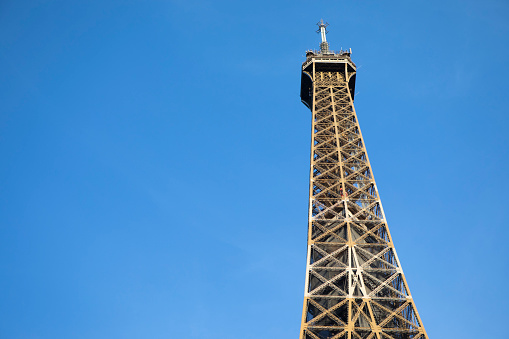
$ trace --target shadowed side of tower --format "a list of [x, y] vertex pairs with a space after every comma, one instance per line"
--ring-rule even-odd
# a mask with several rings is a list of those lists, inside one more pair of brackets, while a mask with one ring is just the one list
[[413, 301], [389, 232], [353, 104], [354, 98], [356, 67], [350, 57], [351, 51], [330, 52], [326, 36], [326, 25], [322, 20], [319, 24], [322, 41], [319, 51], [308, 51], [302, 67], [301, 88], [301, 100], [312, 112], [312, 130], [307, 259], [305, 293], [300, 338], [305, 339], [421, 339], [428, 338]]

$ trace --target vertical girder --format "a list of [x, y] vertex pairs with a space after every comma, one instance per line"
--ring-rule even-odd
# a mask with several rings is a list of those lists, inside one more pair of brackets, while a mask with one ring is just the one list
[[303, 77], [311, 77], [310, 97], [307, 101], [312, 111], [312, 133], [307, 265], [306, 286], [300, 339], [421, 339], [428, 338], [411, 296], [388, 229], [353, 104], [350, 81], [356, 72], [346, 63], [340, 63], [335, 66], [321, 67], [318, 61], [313, 60]]

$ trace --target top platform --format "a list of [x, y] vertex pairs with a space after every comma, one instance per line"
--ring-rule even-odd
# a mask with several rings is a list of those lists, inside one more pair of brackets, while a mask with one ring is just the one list
[[317, 63], [344, 63], [349, 64], [356, 71], [356, 65], [351, 59], [350, 54], [351, 56], [351, 51], [344, 51], [342, 50], [338, 52], [333, 51], [329, 51], [326, 53], [322, 53], [322, 51], [308, 50], [306, 53], [306, 61], [302, 65], [302, 69], [305, 70], [308, 66], [314, 62]]

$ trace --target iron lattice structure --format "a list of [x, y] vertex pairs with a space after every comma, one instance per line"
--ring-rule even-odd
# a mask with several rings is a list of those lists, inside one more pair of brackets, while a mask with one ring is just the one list
[[347, 51], [333, 52], [328, 50], [328, 44], [325, 40], [325, 26], [322, 22], [322, 42], [320, 51], [308, 51], [302, 67], [301, 100], [312, 110], [312, 134], [307, 264], [306, 285], [300, 339], [421, 339], [428, 338], [412, 298], [390, 235], [353, 104], [356, 68]]

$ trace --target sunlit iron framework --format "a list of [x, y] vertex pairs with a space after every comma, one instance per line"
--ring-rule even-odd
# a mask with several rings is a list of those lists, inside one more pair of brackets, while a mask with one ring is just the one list
[[325, 37], [326, 25], [322, 20], [319, 24], [322, 40], [319, 51], [308, 51], [302, 67], [301, 100], [312, 112], [312, 130], [307, 263], [304, 303], [300, 335], [300, 339], [420, 339], [428, 338], [411, 295], [390, 235], [353, 104], [355, 89], [356, 66], [351, 59], [351, 51], [331, 52]]

